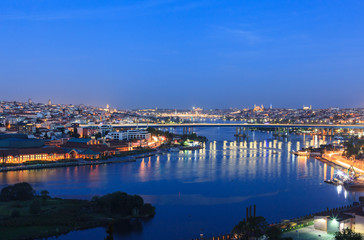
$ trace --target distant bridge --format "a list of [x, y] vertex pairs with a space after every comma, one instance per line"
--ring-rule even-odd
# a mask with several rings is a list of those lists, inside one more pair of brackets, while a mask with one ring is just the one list
[[80, 127], [85, 128], [99, 128], [109, 126], [113, 128], [145, 128], [149, 127], [154, 128], [186, 128], [209, 127], [225, 127], [258, 128], [302, 128], [309, 129], [307, 128], [324, 129], [364, 129], [364, 124], [353, 124], [349, 125], [343, 124], [267, 124], [245, 123], [198, 123], [166, 124], [150, 124], [142, 123], [138, 124], [134, 123], [132, 124], [112, 124], [96, 125], [92, 125], [80, 124]]

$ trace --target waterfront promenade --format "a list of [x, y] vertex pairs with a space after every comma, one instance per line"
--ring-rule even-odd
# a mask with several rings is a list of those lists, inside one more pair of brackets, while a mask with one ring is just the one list
[[310, 240], [315, 239], [330, 240], [334, 239], [334, 235], [326, 233], [327, 232], [316, 230], [313, 225], [312, 225], [293, 231], [287, 232], [282, 235], [283, 238], [291, 238], [295, 240]]
[[30, 170], [50, 168], [68, 167], [77, 166], [97, 165], [104, 164], [119, 163], [130, 162], [134, 162], [138, 159], [148, 157], [154, 156], [156, 153], [156, 151], [151, 152], [131, 155], [130, 155], [122, 157], [113, 157], [109, 159], [101, 160], [90, 160], [78, 159], [74, 159], [74, 161], [62, 162], [63, 161], [55, 162], [48, 162], [33, 164], [25, 165], [27, 164], [22, 164], [11, 166], [1, 166], [0, 168], [0, 172], [16, 171], [25, 170]]
[[342, 156], [342, 152], [333, 152], [331, 153], [327, 153], [322, 155], [322, 159], [323, 159], [346, 169], [350, 168], [350, 166], [353, 166], [354, 170], [361, 175], [364, 174], [364, 161], [350, 160]]

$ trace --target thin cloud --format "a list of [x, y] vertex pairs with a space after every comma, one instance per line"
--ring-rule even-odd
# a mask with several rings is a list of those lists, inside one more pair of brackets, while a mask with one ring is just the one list
[[243, 29], [233, 28], [218, 26], [212, 26], [216, 31], [217, 29], [218, 36], [228, 37], [229, 38], [235, 40], [240, 40], [250, 44], [256, 44], [262, 41], [262, 37], [257, 34], [253, 31]]
[[175, 12], [180, 11], [186, 11], [198, 8], [206, 5], [206, 3], [198, 2], [194, 2], [192, 3], [188, 3], [184, 5], [181, 5], [169, 8], [168, 11], [177, 11]]
[[123, 12], [128, 13], [134, 10], [139, 10], [157, 7], [165, 7], [164, 11], [170, 12], [177, 11], [184, 11], [196, 8], [202, 5], [201, 3], [195, 3], [176, 5], [171, 5], [177, 2], [173, 0], [161, 0], [159, 1], [149, 1], [131, 5], [125, 6], [116, 6], [100, 8], [83, 9], [63, 11], [59, 11], [40, 13], [29, 14], [19, 13], [8, 14], [0, 13], [0, 20], [16, 20], [39, 21], [60, 20], [75, 19], [79, 19], [93, 17], [98, 17], [109, 16], [113, 14], [119, 14]]
[[227, 33], [232, 35], [233, 37], [238, 38], [245, 40], [250, 43], [253, 44], [260, 42], [261, 42], [261, 37], [255, 34], [254, 32], [245, 30], [237, 29], [233, 29], [225, 28], [225, 30]]

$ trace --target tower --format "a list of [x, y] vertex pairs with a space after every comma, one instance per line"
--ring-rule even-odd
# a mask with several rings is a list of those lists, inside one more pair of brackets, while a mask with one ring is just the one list
[[48, 105], [52, 105], [52, 103], [50, 99], [48, 101]]
[[28, 100], [28, 104], [32, 104], [32, 99], [30, 97]]

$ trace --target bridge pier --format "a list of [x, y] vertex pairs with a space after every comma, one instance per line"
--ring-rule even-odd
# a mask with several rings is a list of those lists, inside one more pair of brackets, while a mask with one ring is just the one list
[[273, 135], [273, 136], [278, 138], [283, 137], [288, 137], [289, 135], [289, 128], [287, 127], [283, 127], [285, 128], [275, 128]]
[[274, 128], [273, 136], [276, 137], [277, 135], [277, 128]]
[[239, 142], [240, 142], [242, 137], [244, 139], [248, 137], [249, 137], [247, 133], [247, 129], [245, 128], [240, 127], [236, 127], [236, 133], [234, 135]]
[[187, 127], [183, 128], [183, 135], [189, 135], [193, 134], [193, 127]]
[[244, 138], [248, 138], [249, 137], [247, 128], [243, 128], [243, 136]]

